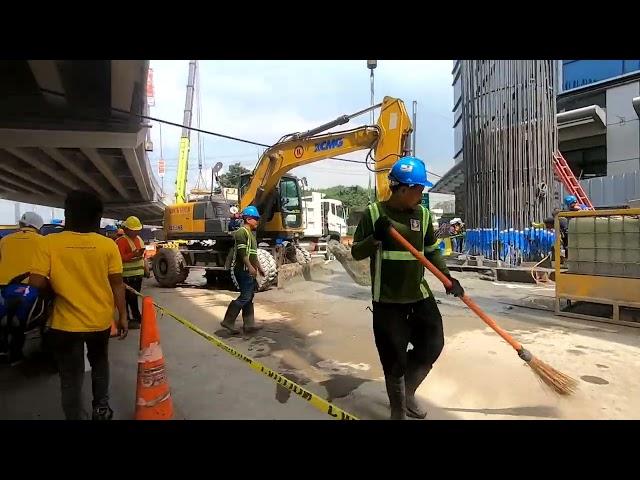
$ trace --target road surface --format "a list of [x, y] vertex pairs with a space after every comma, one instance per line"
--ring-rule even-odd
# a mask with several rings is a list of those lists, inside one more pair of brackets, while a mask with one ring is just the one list
[[[446, 344], [440, 359], [417, 393], [429, 410], [430, 419], [640, 419], [640, 380], [635, 369], [640, 353], [640, 329], [557, 317], [541, 309], [550, 307], [554, 289], [535, 285], [509, 284], [482, 280], [474, 273], [455, 273], [469, 294], [489, 313], [538, 357], [579, 380], [580, 390], [573, 398], [559, 398], [544, 388], [514, 351], [455, 298], [445, 296], [434, 277], [428, 276], [444, 317]], [[314, 282], [300, 282], [256, 295], [256, 319], [265, 329], [251, 336], [230, 337], [219, 326], [228, 302], [237, 294], [205, 287], [200, 272], [192, 272], [189, 286], [173, 289], [156, 288], [153, 279], [145, 282], [144, 292], [159, 303], [263, 363], [362, 419], [387, 419], [388, 406], [381, 369], [373, 341], [369, 288], [355, 285], [336, 262], [330, 262], [324, 275], [314, 275]], [[330, 419], [307, 403], [165, 315], [158, 320], [177, 419]], [[54, 372], [32, 360], [14, 369], [0, 367], [0, 386], [6, 394], [0, 401], [0, 418], [63, 418], [59, 404], [58, 379]], [[111, 340], [112, 404], [118, 418], [130, 419], [134, 414], [138, 333], [134, 331], [125, 341]], [[90, 401], [90, 373], [86, 373], [85, 392], [87, 406]]]

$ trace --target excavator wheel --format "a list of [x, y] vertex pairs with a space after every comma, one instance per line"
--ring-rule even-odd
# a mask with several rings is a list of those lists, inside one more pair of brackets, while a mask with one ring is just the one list
[[184, 282], [189, 274], [189, 270], [185, 265], [185, 261], [183, 255], [178, 249], [172, 248], [159, 248], [153, 259], [152, 267], [154, 276], [161, 287], [173, 288], [177, 285]]
[[307, 282], [312, 280], [310, 267], [311, 259], [311, 254], [307, 250], [296, 245], [296, 260], [302, 267], [302, 273], [303, 277]]
[[312, 258], [310, 252], [302, 247], [296, 246], [296, 261], [302, 265], [304, 265], [310, 263]]
[[[257, 290], [259, 292], [268, 290], [271, 286], [276, 281], [278, 272], [276, 262], [271, 253], [266, 250], [258, 248], [257, 253], [258, 261], [266, 275], [263, 277], [259, 272], [256, 278]], [[233, 264], [230, 270], [233, 283], [236, 289], [239, 289], [238, 281], [235, 276], [234, 266]]]

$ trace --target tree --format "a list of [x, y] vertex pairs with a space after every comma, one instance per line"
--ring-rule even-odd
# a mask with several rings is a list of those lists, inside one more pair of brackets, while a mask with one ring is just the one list
[[219, 183], [221, 187], [228, 188], [239, 188], [240, 178], [241, 174], [250, 173], [250, 170], [244, 167], [238, 162], [229, 166], [228, 172], [223, 174], [219, 175]]

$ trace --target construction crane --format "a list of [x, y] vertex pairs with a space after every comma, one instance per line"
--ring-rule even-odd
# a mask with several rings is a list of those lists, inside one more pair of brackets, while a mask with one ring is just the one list
[[[340, 155], [368, 149], [369, 168], [376, 175], [376, 192], [378, 200], [386, 200], [390, 195], [387, 176], [389, 170], [399, 157], [407, 154], [407, 141], [412, 130], [411, 121], [402, 100], [386, 96], [383, 102], [350, 115], [342, 115], [335, 120], [305, 132], [286, 135], [263, 153], [252, 173], [241, 175], [239, 189], [239, 207], [255, 205], [261, 213], [261, 221], [257, 234], [259, 246], [258, 259], [267, 276], [258, 279], [259, 289], [266, 289], [275, 278], [278, 269], [288, 263], [304, 263], [309, 253], [299, 248], [298, 241], [304, 234], [301, 191], [298, 178], [287, 173], [294, 168]], [[153, 269], [156, 280], [164, 287], [174, 287], [185, 280], [191, 268], [204, 268], [207, 272], [207, 279], [214, 279], [221, 275], [233, 275], [233, 238], [229, 233], [229, 222], [234, 202], [212, 195], [206, 200], [168, 206], [165, 211], [164, 231], [168, 243], [161, 246], [154, 258]], [[380, 106], [380, 113], [377, 124], [337, 132], [325, 133], [330, 129], [347, 123], [352, 119]]]
[[194, 90], [198, 64], [197, 60], [190, 60], [189, 67], [183, 122], [183, 126], [179, 149], [177, 174], [175, 188], [175, 204], [181, 204], [187, 202], [187, 184], [188, 166], [190, 147], [190, 129], [192, 121]]

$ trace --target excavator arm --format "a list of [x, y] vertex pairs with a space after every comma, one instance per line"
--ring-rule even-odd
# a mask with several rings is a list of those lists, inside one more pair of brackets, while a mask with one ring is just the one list
[[251, 178], [242, 195], [240, 202], [241, 209], [251, 204], [261, 207], [284, 174], [294, 168], [336, 156], [367, 149], [373, 149], [373, 168], [376, 173], [377, 196], [379, 200], [386, 200], [390, 194], [387, 173], [395, 161], [406, 153], [405, 148], [406, 140], [412, 131], [411, 122], [403, 102], [391, 97], [385, 97], [381, 105], [381, 111], [377, 124], [339, 132], [317, 135], [316, 133], [347, 122], [353, 117], [344, 116], [329, 124], [302, 134], [295, 134], [276, 144], [265, 151], [252, 173]]

